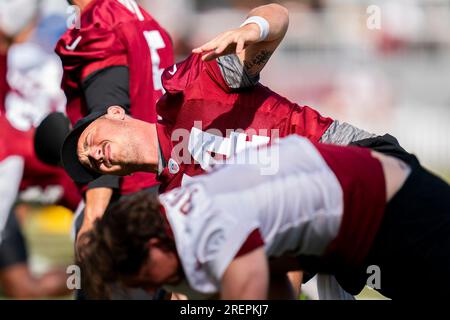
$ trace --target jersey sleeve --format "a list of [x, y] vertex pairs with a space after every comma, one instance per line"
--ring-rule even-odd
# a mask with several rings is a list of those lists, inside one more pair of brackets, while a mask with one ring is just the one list
[[167, 68], [163, 71], [162, 78], [162, 84], [166, 92], [170, 94], [176, 94], [182, 92], [199, 77], [204, 69], [205, 63], [201, 59], [201, 55], [197, 54], [191, 54], [188, 58]]
[[352, 142], [361, 140], [375, 137], [375, 135], [344, 122], [340, 123], [338, 120], [334, 120], [323, 134], [319, 142], [341, 145], [347, 145]]
[[196, 81], [202, 82], [203, 87], [209, 81], [213, 82], [222, 90], [226, 92], [232, 92], [236, 90], [251, 87], [258, 83], [259, 79], [259, 75], [255, 77], [249, 76], [240, 62], [238, 57], [234, 54], [220, 57], [215, 60], [207, 62], [203, 61], [201, 54], [191, 54], [187, 59], [168, 68], [163, 72], [162, 79], [163, 86], [167, 93], [173, 94], [184, 91], [192, 84]]
[[324, 134], [333, 122], [331, 118], [322, 116], [318, 111], [308, 106], [300, 106], [302, 107], [297, 107], [290, 117], [290, 127], [289, 134], [296, 134], [307, 138], [314, 142], [320, 142]]
[[101, 188], [120, 189], [120, 176], [108, 175], [103, 175], [98, 178], [90, 182], [87, 187], [88, 190], [99, 188]]
[[82, 85], [86, 101], [87, 108], [89, 113], [95, 110], [104, 110], [110, 106], [117, 105], [122, 107], [129, 112], [130, 106], [129, 83], [129, 71], [127, 67], [123, 66], [113, 66], [115, 67], [110, 67], [97, 71], [92, 74], [84, 81]]
[[255, 250], [264, 245], [264, 241], [263, 240], [260, 232], [259, 229], [254, 229], [250, 234], [245, 241], [237, 253], [235, 257], [236, 258], [244, 255], [254, 250]]
[[76, 87], [90, 75], [95, 72], [104, 68], [114, 66], [124, 66], [128, 65], [126, 48], [117, 31], [118, 30], [119, 20], [124, 20], [123, 14], [121, 15], [119, 11], [113, 12], [112, 9], [117, 9], [118, 4], [113, 1], [101, 1], [94, 7], [82, 14], [80, 24], [80, 28], [75, 28], [66, 32], [57, 43], [55, 51], [60, 57], [63, 64], [64, 74], [63, 85], [70, 87]]
[[[80, 45], [79, 64], [80, 62], [79, 75], [79, 79], [82, 81], [86, 80], [93, 73], [106, 68], [116, 66], [128, 66], [128, 61], [125, 47], [116, 33], [112, 28], [105, 28], [101, 34], [98, 34], [98, 30], [86, 31], [85, 37], [81, 38]], [[85, 42], [81, 44], [82, 41], [86, 41]]]
[[217, 59], [217, 64], [221, 72], [221, 76], [225, 81], [226, 85], [223, 89], [227, 91], [231, 91], [239, 89], [247, 88], [251, 87], [255, 85], [259, 82], [259, 74], [253, 77], [248, 74], [236, 54], [229, 54], [231, 55], [222, 56]]

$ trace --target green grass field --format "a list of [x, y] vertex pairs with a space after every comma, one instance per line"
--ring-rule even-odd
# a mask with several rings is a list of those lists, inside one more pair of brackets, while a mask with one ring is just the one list
[[[72, 213], [65, 208], [53, 206], [47, 207], [28, 207], [23, 210], [20, 219], [22, 226], [22, 230], [26, 239], [30, 265], [33, 272], [37, 275], [52, 268], [58, 267], [67, 268], [67, 266], [73, 264], [73, 246], [70, 234], [70, 229], [72, 222]], [[68, 296], [61, 299], [72, 299], [72, 296]], [[0, 293], [0, 299], [3, 298]]]

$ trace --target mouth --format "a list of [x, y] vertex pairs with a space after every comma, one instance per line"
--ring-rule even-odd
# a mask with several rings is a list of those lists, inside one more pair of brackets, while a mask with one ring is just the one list
[[111, 168], [112, 167], [111, 160], [111, 149], [110, 144], [106, 143], [103, 147], [104, 163], [107, 168]]

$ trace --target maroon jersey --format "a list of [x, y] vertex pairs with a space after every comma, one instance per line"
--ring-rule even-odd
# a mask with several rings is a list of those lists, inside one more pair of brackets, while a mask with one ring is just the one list
[[[86, 104], [80, 84], [90, 75], [99, 70], [113, 66], [127, 66], [129, 70], [129, 89], [131, 106], [130, 113], [135, 118], [154, 123], [157, 119], [155, 104], [163, 93], [160, 79], [162, 71], [167, 67], [173, 64], [173, 51], [171, 41], [166, 31], [146, 12], [136, 4], [134, 0], [96, 0], [87, 6], [80, 17], [80, 29], [75, 28], [67, 31], [57, 43], [56, 50], [63, 63], [64, 73], [62, 85], [68, 99], [67, 112], [72, 124], [87, 114]], [[123, 178], [122, 193], [132, 192], [157, 184], [155, 175], [146, 173], [137, 173], [132, 176]]]
[[200, 174], [216, 160], [222, 160], [249, 146], [269, 143], [270, 139], [284, 136], [295, 133], [308, 138], [314, 142], [318, 142], [333, 120], [322, 116], [316, 111], [306, 106], [299, 106], [258, 83], [248, 88], [231, 89], [220, 68], [217, 61], [203, 62], [200, 55], [194, 54], [185, 60], [164, 71], [162, 81], [166, 94], [158, 101], [157, 112], [162, 118], [157, 125], [159, 142], [163, 157], [167, 164], [158, 177], [161, 182], [161, 192], [180, 186], [183, 179]]

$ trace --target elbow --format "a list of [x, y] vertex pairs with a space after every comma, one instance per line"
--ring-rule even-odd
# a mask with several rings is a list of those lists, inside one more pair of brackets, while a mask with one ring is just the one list
[[280, 4], [276, 3], [272, 3], [267, 5], [270, 9], [272, 12], [276, 12], [282, 19], [284, 22], [285, 20], [287, 24], [289, 21], [289, 12], [287, 8]]
[[239, 290], [239, 300], [264, 300], [268, 299], [269, 287], [269, 274], [268, 269], [264, 266], [259, 265], [259, 266], [255, 264], [252, 268], [248, 270], [245, 277]]
[[270, 12], [272, 12], [273, 16], [277, 18], [274, 19], [278, 22], [278, 26], [280, 29], [283, 36], [286, 32], [288, 28], [289, 24], [289, 12], [287, 8], [279, 4], [275, 3], [272, 3], [267, 5]]

